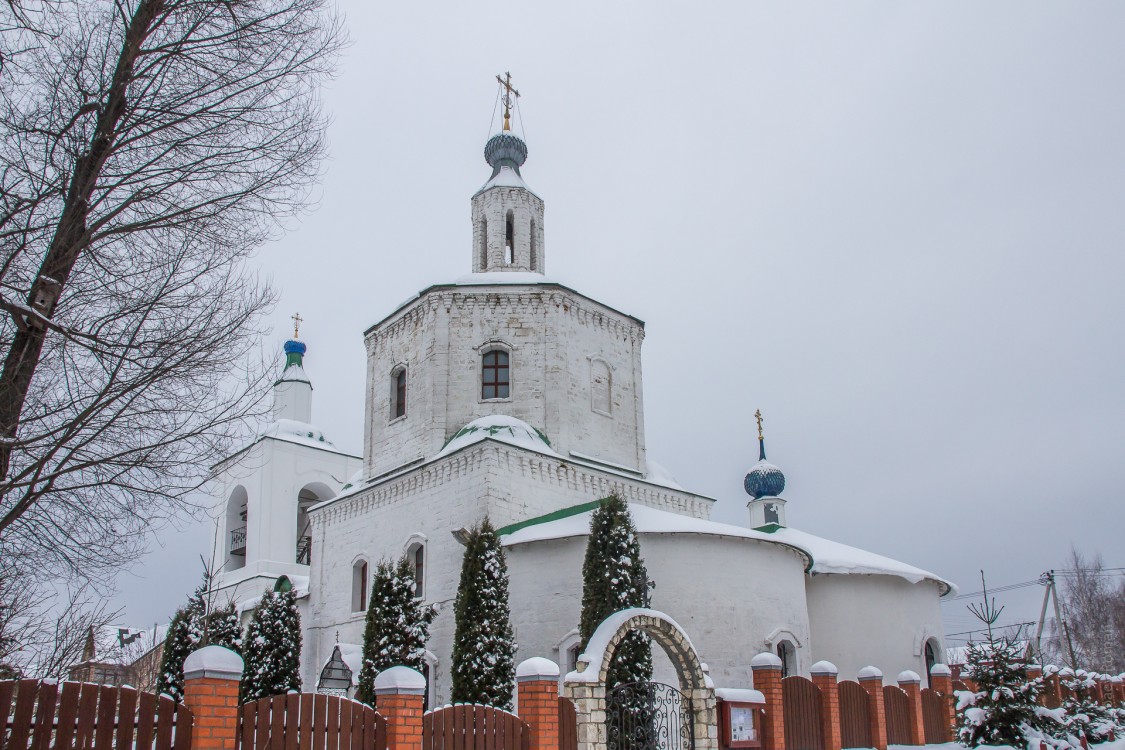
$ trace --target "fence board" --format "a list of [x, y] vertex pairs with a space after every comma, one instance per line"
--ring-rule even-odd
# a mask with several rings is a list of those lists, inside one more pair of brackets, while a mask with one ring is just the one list
[[136, 750], [151, 750], [154, 735], [157, 697], [151, 693], [143, 693], [138, 696], [138, 721], [136, 737]]
[[13, 712], [13, 723], [11, 731], [8, 737], [7, 750], [26, 750], [30, 732], [35, 704], [35, 699], [39, 684], [36, 679], [19, 680], [16, 692], [15, 708]]
[[867, 748], [872, 747], [870, 728], [868, 721], [869, 697], [866, 690], [857, 682], [844, 680], [838, 683], [839, 708], [842, 748]]
[[115, 719], [117, 714], [117, 690], [110, 686], [102, 686], [98, 692], [98, 710], [95, 729], [94, 742], [94, 747], [100, 750], [109, 750], [112, 746]]
[[786, 750], [823, 750], [824, 746], [821, 723], [821, 697], [819, 688], [805, 677], [792, 676], [782, 679], [782, 695], [785, 714], [784, 725]]
[[172, 747], [172, 738], [174, 718], [176, 707], [175, 702], [167, 696], [161, 694], [157, 701], [156, 744], [156, 750], [162, 750]]
[[[39, 689], [38, 702], [35, 718], [35, 724], [31, 742], [32, 750], [49, 750], [53, 731], [58, 690], [58, 684], [51, 682], [41, 684]], [[3, 712], [0, 716], [7, 718], [7, 714]]]
[[135, 689], [124, 687], [119, 690], [119, 719], [116, 737], [116, 750], [132, 750], [132, 746], [135, 728], [134, 721], [136, 714], [136, 709], [138, 693]]
[[[11, 680], [0, 681], [0, 716], [4, 717], [6, 721], [10, 714], [10, 709], [14, 692], [16, 686], [16, 682]], [[0, 748], [4, 748], [4, 742], [5, 732], [0, 732]]]
[[923, 727], [926, 744], [936, 744], [952, 742], [951, 728], [947, 722], [945, 711], [945, 703], [950, 699], [936, 691], [927, 688], [921, 690], [921, 702], [923, 718]]
[[[423, 716], [422, 750], [528, 750], [530, 734], [526, 723], [510, 712], [487, 706], [459, 704], [431, 711]], [[380, 725], [379, 744], [385, 748], [385, 723], [381, 716], [376, 719]], [[568, 702], [571, 715], [571, 726], [576, 722], [573, 705]], [[560, 750], [575, 750], [569, 746], [561, 746]]]
[[909, 718], [910, 709], [908, 695], [900, 688], [893, 685], [887, 685], [883, 687], [887, 737], [888, 744], [911, 744], [911, 738]]
[[79, 706], [78, 721], [75, 737], [74, 746], [77, 750], [89, 750], [92, 746], [92, 739], [96, 715], [99, 686], [91, 684], [82, 684]]
[[559, 750], [577, 750], [577, 731], [576, 710], [573, 702], [563, 696], [559, 696], [558, 704]]
[[[194, 719], [190, 710], [185, 705], [178, 705], [176, 708], [175, 719], [174, 742], [174, 750], [190, 750], [193, 728]], [[237, 730], [234, 737], [237, 743]]]
[[285, 734], [283, 746], [285, 750], [297, 750], [299, 738], [299, 723], [301, 695], [297, 693], [288, 693], [284, 699], [284, 713]]
[[72, 746], [79, 707], [79, 701], [81, 689], [80, 683], [72, 682], [66, 682], [62, 686], [58, 712], [58, 723], [55, 735], [55, 750], [69, 750]]
[[[313, 697], [313, 726], [318, 728], [327, 726], [327, 696], [322, 694], [318, 694]], [[313, 750], [326, 750], [326, 733], [323, 731], [314, 731], [312, 737], [312, 742]]]

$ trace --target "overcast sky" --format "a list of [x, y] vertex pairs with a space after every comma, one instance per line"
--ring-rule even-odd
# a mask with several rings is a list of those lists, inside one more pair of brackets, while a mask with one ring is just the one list
[[[1064, 564], [1072, 543], [1122, 566], [1125, 421], [1123, 367], [1125, 195], [1125, 5], [1118, 2], [641, 2], [425, 3], [342, 1], [353, 41], [324, 100], [334, 119], [317, 208], [259, 256], [282, 296], [263, 346], [278, 352], [299, 310], [314, 387], [314, 420], [340, 447], [361, 451], [364, 372], [363, 331], [417, 290], [470, 271], [470, 197], [490, 175], [482, 156], [500, 72], [513, 72], [530, 153], [523, 177], [546, 202], [546, 266], [549, 276], [645, 321], [644, 386], [648, 451], [689, 489], [716, 498], [715, 520], [745, 523], [742, 477], [757, 457], [752, 412], [764, 411], [769, 458], [785, 470], [790, 525], [919, 565], [976, 591], [981, 567], [996, 586], [1030, 579]], [[125, 622], [138, 626], [167, 618], [192, 588], [209, 531], [199, 524], [163, 534], [163, 545], [120, 581]], [[1041, 588], [1008, 594], [1005, 621], [1035, 619]], [[951, 634], [971, 626], [961, 601], [944, 607]]]

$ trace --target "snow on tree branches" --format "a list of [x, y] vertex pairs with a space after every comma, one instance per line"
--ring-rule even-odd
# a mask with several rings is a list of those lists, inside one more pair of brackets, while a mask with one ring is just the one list
[[395, 563], [385, 560], [379, 563], [373, 576], [370, 602], [366, 617], [363, 644], [363, 657], [356, 697], [360, 701], [374, 706], [373, 682], [378, 673], [392, 666], [407, 666], [422, 672], [425, 662], [425, 644], [429, 634], [429, 627], [436, 615], [436, 608], [415, 597], [416, 586], [414, 571], [405, 555]]
[[278, 592], [266, 591], [250, 622], [243, 644], [243, 656], [245, 664], [241, 688], [242, 702], [285, 693], [291, 690], [300, 690], [301, 683], [299, 671], [301, 644], [300, 618], [296, 603], [296, 592], [291, 590]]
[[507, 565], [499, 537], [486, 517], [480, 524], [472, 529], [467, 541], [455, 607], [455, 632], [452, 659], [452, 702], [457, 703], [473, 703], [510, 709], [512, 704], [515, 644], [510, 618]]

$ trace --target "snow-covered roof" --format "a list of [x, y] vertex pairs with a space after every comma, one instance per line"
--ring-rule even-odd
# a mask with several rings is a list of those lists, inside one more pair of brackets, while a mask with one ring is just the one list
[[490, 271], [465, 274], [459, 277], [454, 281], [454, 285], [463, 286], [490, 285], [517, 285], [555, 283], [544, 274], [536, 272], [520, 271]]
[[546, 437], [539, 431], [520, 419], [504, 415], [492, 415], [477, 419], [464, 426], [451, 438], [436, 456], [442, 457], [468, 446], [489, 439], [495, 440], [557, 458], [562, 458], [551, 447]]
[[[759, 531], [740, 526], [701, 519], [630, 503], [629, 507], [638, 532], [644, 534], [700, 534], [743, 538], [784, 545], [797, 551], [807, 559], [807, 570], [813, 574], [860, 574], [897, 576], [913, 583], [932, 579], [948, 591], [955, 591], [953, 584], [927, 571], [872, 553], [789, 528], [782, 528], [772, 532]], [[547, 540], [588, 535], [592, 508], [576, 514], [526, 525], [504, 536], [503, 545], [509, 546]]]
[[668, 469], [650, 459], [646, 459], [645, 479], [651, 483], [682, 491], [687, 491], [675, 478]]
[[311, 424], [288, 419], [279, 419], [267, 425], [259, 435], [257, 439], [270, 438], [295, 444], [302, 445], [345, 455], [349, 454], [339, 449], [328, 439], [323, 431]]
[[[341, 658], [351, 672], [351, 681], [353, 686], [357, 686], [362, 665], [363, 657], [362, 650], [362, 644], [356, 644], [341, 642], [335, 644], [340, 650]], [[332, 659], [331, 653], [321, 666], [317, 673], [319, 675]]]
[[494, 187], [513, 187], [525, 189], [534, 194], [517, 171], [508, 165], [501, 166], [496, 175], [489, 179], [478, 191], [478, 193]]

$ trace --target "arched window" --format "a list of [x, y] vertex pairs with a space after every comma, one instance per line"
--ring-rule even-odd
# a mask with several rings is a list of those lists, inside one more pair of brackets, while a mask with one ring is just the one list
[[390, 413], [390, 418], [395, 419], [406, 416], [407, 396], [407, 370], [405, 366], [400, 366], [392, 370], [390, 401], [391, 406]]
[[421, 599], [425, 597], [425, 545], [419, 542], [413, 544], [408, 547], [407, 554], [408, 559], [413, 569], [416, 587], [415, 590], [415, 597]]
[[247, 536], [248, 496], [245, 488], [239, 484], [232, 492], [227, 503], [227, 521], [226, 525], [229, 545], [228, 549], [229, 555], [226, 567], [227, 571], [244, 567], [247, 553]]
[[796, 649], [790, 641], [783, 640], [777, 643], [776, 652], [782, 663], [782, 678], [797, 674], [796, 664]]
[[510, 265], [514, 262], [514, 219], [512, 211], [508, 211], [506, 217], [505, 240], [505, 244], [504, 263]]
[[508, 398], [510, 389], [509, 372], [509, 354], [502, 350], [492, 350], [485, 353], [482, 358], [482, 399]]
[[611, 393], [612, 385], [610, 368], [604, 360], [598, 359], [591, 359], [591, 407], [594, 412], [610, 416], [612, 399]]
[[368, 564], [366, 560], [360, 559], [353, 564], [352, 589], [352, 612], [361, 612], [366, 611], [367, 607], [368, 585]]
[[933, 667], [937, 662], [936, 645], [935, 641], [932, 639], [926, 642], [924, 650], [925, 668], [926, 677], [928, 686], [932, 688], [930, 672]]

